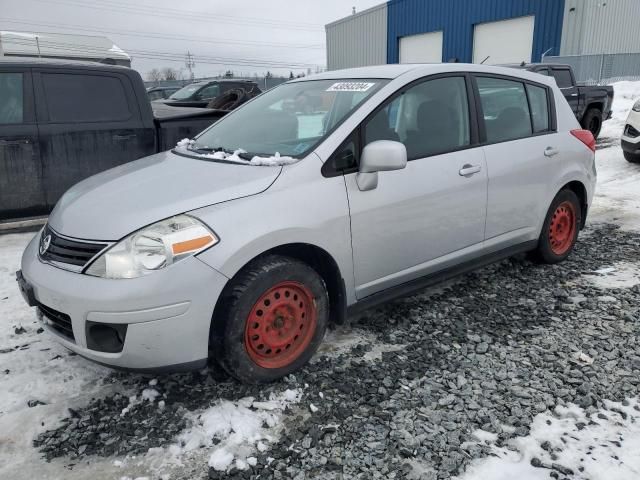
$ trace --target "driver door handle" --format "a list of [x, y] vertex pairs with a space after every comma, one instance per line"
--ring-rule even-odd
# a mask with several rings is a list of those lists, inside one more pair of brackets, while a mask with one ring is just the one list
[[481, 171], [481, 166], [479, 165], [475, 165], [465, 164], [459, 171], [459, 175], [462, 176], [466, 177], [471, 176]]

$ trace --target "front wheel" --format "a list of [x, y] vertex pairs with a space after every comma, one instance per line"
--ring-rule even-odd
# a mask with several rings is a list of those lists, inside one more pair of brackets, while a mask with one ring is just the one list
[[328, 293], [323, 279], [313, 268], [295, 259], [277, 255], [271, 255], [257, 260], [246, 266], [233, 280], [220, 299], [220, 306], [213, 321], [211, 344], [216, 361], [232, 376], [245, 383], [263, 383], [270, 382], [296, 371], [308, 362], [322, 341], [328, 323], [329, 311]]
[[548, 211], [539, 239], [537, 248], [534, 253], [534, 258], [543, 263], [553, 264], [558, 263], [566, 259], [574, 248], [582, 220], [582, 214], [580, 202], [576, 194], [570, 190], [562, 190], [555, 197]]

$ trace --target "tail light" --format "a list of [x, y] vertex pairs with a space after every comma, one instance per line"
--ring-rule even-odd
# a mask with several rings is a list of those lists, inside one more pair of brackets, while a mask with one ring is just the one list
[[583, 143], [594, 153], [596, 149], [596, 141], [591, 131], [582, 129], [576, 129], [570, 131], [571, 134]]

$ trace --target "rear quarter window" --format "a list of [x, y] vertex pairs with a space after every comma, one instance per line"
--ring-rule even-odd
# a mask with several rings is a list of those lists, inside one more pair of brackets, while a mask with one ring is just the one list
[[42, 80], [50, 122], [59, 123], [102, 122], [114, 122], [128, 120], [132, 116], [127, 99], [126, 91], [120, 79], [116, 76], [55, 73], [43, 73]]
[[526, 86], [530, 107], [534, 133], [538, 133], [550, 130], [549, 111], [547, 92], [548, 91], [544, 88], [528, 84]]

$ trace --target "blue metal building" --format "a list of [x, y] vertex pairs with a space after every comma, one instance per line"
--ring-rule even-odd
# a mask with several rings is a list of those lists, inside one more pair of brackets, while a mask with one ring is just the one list
[[[439, 61], [447, 61], [454, 58], [461, 62], [474, 62], [474, 31], [478, 25], [526, 17], [532, 18], [533, 31], [531, 61], [540, 61], [542, 54], [556, 55], [560, 53], [565, 0], [392, 0], [387, 3], [387, 63], [399, 63], [402, 38], [433, 32], [441, 32], [442, 57]], [[496, 38], [496, 42], [510, 42], [511, 38]], [[486, 31], [487, 41], [491, 41], [492, 32]], [[514, 23], [514, 29], [519, 27]]]

